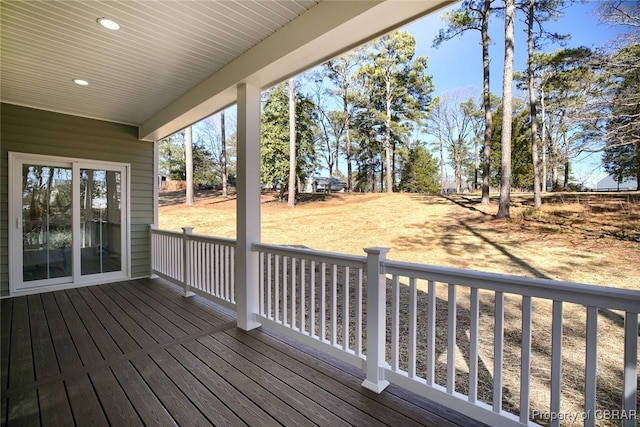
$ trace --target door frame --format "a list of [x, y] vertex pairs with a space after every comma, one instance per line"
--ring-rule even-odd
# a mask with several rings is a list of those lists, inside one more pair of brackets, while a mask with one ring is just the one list
[[[131, 168], [130, 164], [87, 159], [53, 156], [28, 153], [8, 152], [8, 200], [9, 286], [10, 296], [32, 294], [126, 280], [131, 279], [130, 214], [130, 180]], [[23, 280], [22, 249], [22, 167], [23, 163], [48, 164], [72, 168], [72, 273], [71, 280], [61, 283], [55, 280], [49, 283], [43, 283], [27, 287], [21, 287]], [[87, 275], [82, 276], [80, 266], [81, 249], [80, 240], [80, 192], [79, 175], [80, 169], [98, 169], [117, 170], [121, 172], [121, 193], [120, 197], [122, 246], [121, 251], [122, 269], [119, 271]]]

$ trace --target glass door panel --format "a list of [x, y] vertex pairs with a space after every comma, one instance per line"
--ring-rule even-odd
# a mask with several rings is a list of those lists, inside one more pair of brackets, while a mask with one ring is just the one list
[[72, 171], [71, 167], [64, 167], [22, 164], [22, 207], [21, 211], [22, 233], [22, 282], [62, 278], [70, 278], [73, 272], [72, 263]]
[[100, 169], [80, 169], [80, 254], [81, 276], [118, 271], [122, 271], [122, 241], [121, 224], [122, 220], [121, 203], [121, 185], [122, 175], [120, 171]]

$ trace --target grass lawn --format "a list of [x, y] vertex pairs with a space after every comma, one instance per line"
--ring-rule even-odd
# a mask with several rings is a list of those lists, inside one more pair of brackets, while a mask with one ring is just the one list
[[[262, 241], [268, 243], [306, 246], [313, 249], [362, 255], [364, 247], [379, 246], [391, 248], [388, 258], [404, 261], [617, 287], [640, 290], [640, 193], [616, 194], [575, 193], [547, 196], [541, 212], [535, 213], [528, 205], [530, 195], [513, 195], [512, 221], [497, 221], [493, 216], [497, 211], [497, 202], [493, 200], [491, 206], [480, 206], [477, 196], [453, 196], [447, 197], [406, 194], [304, 194], [296, 209], [290, 209], [273, 194], [264, 195], [261, 207], [262, 225]], [[159, 228], [179, 231], [182, 226], [195, 226], [194, 233], [235, 238], [235, 197], [224, 198], [213, 192], [198, 192], [194, 206], [184, 206], [184, 192], [163, 192], [160, 199]]]
[[[640, 193], [636, 193], [596, 194], [581, 193], [546, 195], [541, 212], [531, 209], [531, 196], [514, 194], [511, 221], [496, 221], [497, 201], [488, 206], [480, 206], [478, 195], [432, 196], [409, 194], [304, 194], [294, 210], [271, 193], [261, 196], [262, 242], [305, 246], [313, 249], [362, 255], [364, 247], [381, 246], [391, 248], [388, 257], [396, 260], [624, 288], [640, 291]], [[179, 231], [182, 226], [195, 226], [194, 233], [235, 238], [235, 196], [223, 197], [213, 192], [197, 192], [195, 206], [184, 205], [184, 192], [162, 192], [160, 201], [159, 228]], [[621, 409], [622, 365], [624, 333], [621, 313], [603, 310], [598, 322], [598, 409]], [[564, 303], [563, 348], [562, 412], [581, 414], [583, 401], [586, 309], [581, 306]], [[534, 299], [531, 383], [531, 409], [548, 411], [551, 355], [551, 301]], [[503, 407], [517, 414], [519, 403], [521, 316], [521, 298], [505, 294], [504, 377]], [[483, 290], [480, 295], [479, 400], [492, 404], [494, 294]], [[457, 292], [456, 391], [467, 393], [469, 372], [465, 357], [468, 353], [469, 291], [461, 287]], [[446, 384], [447, 342], [447, 286], [440, 284], [437, 288], [436, 353], [436, 383]], [[418, 319], [423, 318], [426, 310], [426, 287], [422, 283], [418, 297]], [[427, 352], [424, 325], [418, 328], [418, 353]], [[425, 357], [419, 357], [417, 371], [424, 372]], [[407, 286], [401, 288], [401, 300], [408, 298]], [[599, 420], [597, 425], [616, 425], [614, 421]], [[536, 422], [547, 424], [546, 420], [537, 417]], [[406, 317], [406, 309], [401, 315], [401, 323]], [[406, 338], [400, 352], [406, 351]]]

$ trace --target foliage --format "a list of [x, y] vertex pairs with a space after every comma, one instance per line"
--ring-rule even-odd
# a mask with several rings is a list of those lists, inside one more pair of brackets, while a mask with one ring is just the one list
[[402, 169], [399, 189], [402, 191], [417, 193], [425, 193], [436, 194], [440, 188], [437, 162], [424, 146], [419, 145], [409, 150], [407, 161]]
[[629, 177], [636, 177], [640, 191], [640, 4], [636, 2], [628, 2], [617, 0], [601, 2], [598, 10], [601, 16], [601, 21], [608, 24], [619, 26], [627, 30], [619, 36], [614, 43], [615, 50], [605, 58], [604, 75], [609, 115], [606, 119], [605, 132], [606, 147], [603, 154], [603, 161], [605, 168], [613, 177], [619, 181]]
[[[513, 188], [525, 189], [533, 187], [533, 165], [531, 162], [531, 146], [529, 142], [530, 126], [530, 117], [525, 107], [524, 101], [516, 99], [514, 103], [515, 110], [512, 122], [512, 134], [511, 165], [512, 169], [511, 178]], [[491, 185], [498, 186], [501, 180], [501, 143], [502, 121], [502, 108], [499, 106], [494, 123], [494, 128], [492, 136], [491, 175]]]
[[220, 120], [215, 116], [219, 116], [219, 114], [209, 117], [193, 125], [193, 133], [196, 146], [205, 148], [211, 155], [213, 179], [207, 182], [217, 184], [222, 182], [222, 172], [223, 166], [226, 162], [228, 177], [234, 177], [236, 172], [237, 140], [236, 136], [234, 115], [225, 112], [225, 146], [226, 150], [223, 150], [222, 143], [222, 132]]
[[372, 116], [376, 116], [384, 125], [376, 129], [377, 133], [381, 134], [385, 160], [386, 191], [391, 192], [395, 184], [395, 147], [407, 140], [412, 124], [421, 123], [431, 99], [433, 84], [430, 76], [426, 74], [427, 57], [415, 57], [415, 38], [406, 31], [396, 31], [377, 40], [365, 57], [366, 62], [359, 71], [362, 84], [372, 96], [368, 99], [360, 97], [361, 107], [369, 111]]
[[[283, 85], [278, 85], [269, 92], [264, 107], [261, 122], [262, 141], [261, 146], [261, 180], [263, 184], [272, 187], [279, 185], [286, 189], [289, 178], [289, 122], [288, 95]], [[296, 176], [303, 182], [313, 171], [316, 166], [316, 122], [317, 118], [315, 104], [305, 96], [298, 93], [296, 101]]]
[[[489, 193], [490, 156], [491, 138], [493, 124], [492, 97], [490, 89], [490, 67], [489, 46], [491, 41], [489, 35], [489, 21], [493, 10], [492, 5], [495, 0], [464, 0], [459, 9], [443, 15], [447, 26], [440, 30], [434, 41], [434, 47], [438, 47], [445, 41], [461, 35], [469, 30], [479, 30], [482, 48], [483, 88], [482, 103], [484, 115], [483, 125], [484, 129], [483, 136], [482, 181], [482, 205], [488, 205], [490, 200]], [[477, 182], [476, 176], [478, 163], [474, 162], [474, 189]], [[480, 128], [476, 128], [475, 132], [478, 136]]]
[[640, 44], [632, 44], [623, 48], [611, 55], [607, 72], [611, 82], [610, 90], [612, 95], [611, 115], [607, 122], [606, 129], [606, 148], [604, 152], [603, 161], [606, 170], [618, 181], [633, 177], [640, 183]]
[[[159, 172], [172, 180], [186, 180], [186, 162], [184, 140], [184, 132], [182, 131], [164, 139], [159, 142]], [[194, 183], [203, 184], [207, 184], [216, 182], [217, 176], [215, 172], [213, 159], [210, 152], [199, 143], [193, 143], [193, 157]]]
[[441, 145], [441, 149], [448, 152], [449, 160], [454, 172], [454, 187], [456, 192], [461, 193], [464, 181], [473, 176], [473, 163], [471, 155], [471, 148], [477, 135], [474, 125], [478, 112], [478, 108], [470, 92], [462, 90], [448, 91], [436, 98], [432, 104], [432, 109], [428, 127]]

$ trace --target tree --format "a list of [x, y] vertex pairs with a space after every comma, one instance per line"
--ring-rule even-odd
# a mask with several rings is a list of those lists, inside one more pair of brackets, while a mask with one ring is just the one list
[[[552, 183], [555, 189], [561, 188], [568, 189], [571, 159], [590, 147], [594, 134], [594, 124], [602, 114], [601, 106], [591, 102], [601, 91], [592, 59], [594, 54], [588, 47], [561, 49], [549, 54], [539, 54], [535, 57], [539, 63], [538, 68], [545, 76], [541, 86], [544, 90], [544, 101], [548, 116], [549, 158]], [[561, 165], [564, 173], [564, 179], [561, 187], [559, 181], [559, 174]]]
[[[289, 98], [284, 85], [278, 85], [270, 90], [266, 96], [261, 122], [262, 141], [261, 146], [261, 183], [273, 188], [280, 187], [280, 198], [288, 186], [290, 169], [289, 164]], [[296, 133], [296, 179], [302, 181], [316, 168], [315, 148], [316, 142], [316, 109], [313, 103], [306, 97], [298, 93], [296, 97], [296, 121], [295, 125]]]
[[[470, 93], [464, 90], [456, 90], [443, 93], [433, 104], [429, 120], [431, 129], [441, 146], [441, 153], [445, 148], [449, 155], [449, 159], [454, 172], [454, 183], [456, 192], [461, 192], [464, 179], [464, 168], [469, 162], [470, 145], [475, 135], [473, 131], [473, 120], [477, 109]], [[445, 159], [441, 158], [441, 163]]]
[[[533, 184], [534, 176], [531, 151], [532, 149], [529, 136], [530, 120], [524, 100], [516, 98], [513, 102], [514, 111], [512, 125], [511, 174], [511, 183], [512, 187], [521, 189], [532, 188]], [[491, 165], [492, 174], [490, 180], [492, 185], [499, 185], [502, 176], [501, 165], [502, 107], [499, 107], [496, 113], [492, 138]]]
[[377, 40], [367, 55], [367, 62], [360, 70], [360, 74], [377, 89], [371, 101], [378, 114], [383, 121], [383, 147], [385, 159], [385, 166], [386, 188], [387, 192], [393, 192], [394, 184], [394, 168], [391, 161], [394, 156], [394, 143], [405, 139], [408, 128], [408, 122], [420, 122], [431, 100], [430, 96], [433, 89], [431, 77], [425, 74], [427, 66], [427, 57], [415, 57], [415, 38], [405, 31], [396, 31]]
[[354, 68], [360, 64], [360, 59], [362, 55], [362, 51], [358, 49], [329, 61], [325, 65], [329, 72], [327, 77], [339, 88], [335, 92], [341, 101], [343, 109], [341, 116], [336, 114], [334, 118], [341, 117], [342, 121], [341, 127], [344, 131], [345, 149], [347, 168], [347, 191], [352, 191], [352, 154], [351, 125], [353, 105], [353, 94], [351, 88], [354, 77]]
[[220, 118], [218, 122], [216, 115], [208, 117], [193, 125], [196, 145], [204, 148], [211, 153], [212, 169], [212, 175], [210, 179], [204, 182], [208, 184], [220, 184], [222, 189], [222, 195], [228, 195], [224, 192], [228, 190], [228, 186], [233, 183], [235, 176], [236, 142], [235, 121], [235, 115], [232, 109], [220, 112]]
[[[186, 180], [186, 164], [184, 131], [180, 131], [164, 139], [159, 142], [159, 172], [173, 180]], [[214, 170], [214, 164], [211, 152], [206, 149], [202, 144], [197, 143], [193, 145], [193, 179], [195, 184], [206, 183], [212, 183], [215, 177]]]
[[296, 169], [296, 108], [295, 79], [291, 78], [288, 83], [289, 91], [289, 165], [288, 206], [291, 208], [295, 207]]
[[607, 82], [606, 98], [609, 105], [609, 113], [606, 121], [605, 134], [606, 146], [603, 156], [603, 162], [606, 170], [619, 182], [630, 177], [635, 177], [638, 183], [638, 191], [640, 188], [640, 7], [638, 3], [618, 1], [604, 1], [598, 10], [601, 15], [601, 21], [614, 25], [624, 26], [629, 30], [617, 39], [616, 50], [607, 57], [604, 75]]
[[193, 172], [193, 154], [192, 131], [192, 127], [190, 126], [184, 129], [185, 141], [185, 158], [186, 180], [186, 205], [190, 206], [194, 204]]
[[606, 170], [619, 182], [627, 178], [634, 177], [637, 181], [640, 188], [640, 44], [631, 44], [610, 56], [609, 64], [609, 75], [611, 83], [612, 100], [611, 113], [606, 125], [606, 148], [604, 152], [603, 161]]
[[228, 175], [227, 152], [226, 129], [225, 114], [224, 110], [220, 112], [220, 121], [221, 143], [221, 154], [220, 159], [221, 163], [221, 167], [222, 195], [227, 197], [228, 193]]
[[515, 0], [505, 0], [505, 55], [503, 75], [502, 111], [501, 152], [501, 181], [499, 203], [499, 209], [497, 215], [497, 219], [506, 219], [510, 218], [511, 165], [512, 109], [513, 62], [514, 46], [514, 29], [515, 7]]
[[409, 150], [408, 157], [402, 170], [399, 188], [402, 191], [417, 193], [423, 193], [436, 194], [440, 186], [438, 180], [438, 167], [437, 162], [424, 146], [417, 145]]
[[465, 0], [459, 9], [444, 16], [448, 26], [440, 31], [434, 42], [435, 48], [445, 41], [460, 35], [469, 30], [475, 30], [480, 32], [482, 47], [483, 77], [483, 100], [485, 128], [484, 132], [483, 167], [482, 204], [489, 205], [489, 194], [490, 186], [489, 182], [490, 168], [490, 158], [492, 127], [492, 117], [490, 83], [490, 61], [489, 52], [490, 38], [488, 34], [490, 16], [492, 11], [491, 6], [494, 0]]
[[529, 101], [531, 129], [530, 134], [533, 172], [534, 174], [533, 190], [534, 198], [534, 208], [539, 209], [542, 203], [538, 155], [538, 125], [535, 68], [535, 52], [542, 40], [548, 39], [558, 41], [564, 40], [567, 36], [562, 36], [555, 33], [549, 33], [545, 32], [542, 26], [543, 22], [551, 20], [556, 20], [560, 16], [559, 8], [566, 2], [563, 0], [526, 0], [522, 6], [525, 11], [527, 27], [527, 49], [528, 53], [527, 70], [527, 81]]

